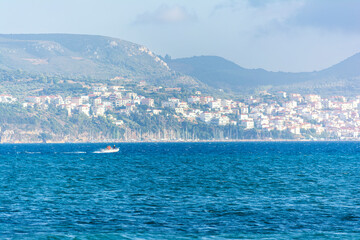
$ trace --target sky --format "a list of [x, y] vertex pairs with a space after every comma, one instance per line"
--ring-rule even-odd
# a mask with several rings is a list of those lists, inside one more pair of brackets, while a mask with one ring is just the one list
[[162, 55], [168, 54], [173, 58], [187, 57], [205, 55], [214, 55], [223, 57], [245, 68], [261, 68], [272, 71], [300, 72], [320, 70], [331, 66], [355, 54], [360, 52], [360, 0], [354, 0], [100, 0], [0, 0], [0, 33], [66, 33], [104, 35], [121, 39], [144, 45], [157, 54]]

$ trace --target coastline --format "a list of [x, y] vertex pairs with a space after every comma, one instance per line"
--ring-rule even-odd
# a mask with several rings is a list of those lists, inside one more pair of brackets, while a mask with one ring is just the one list
[[118, 140], [110, 141], [71, 141], [67, 142], [63, 141], [55, 141], [41, 142], [43, 141], [35, 142], [22, 142], [18, 141], [10, 142], [1, 142], [0, 145], [11, 144], [100, 144], [123, 143], [230, 143], [251, 142], [255, 142], [253, 143], [260, 142], [360, 142], [360, 139], [336, 139], [338, 140], [330, 139], [319, 139], [315, 140], [307, 139], [246, 139], [228, 140], [225, 139], [221, 140], [143, 140], [121, 141], [116, 141]]

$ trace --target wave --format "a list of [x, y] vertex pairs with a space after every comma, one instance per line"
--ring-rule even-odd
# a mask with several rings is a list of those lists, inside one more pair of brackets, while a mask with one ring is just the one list
[[76, 151], [72, 152], [62, 152], [65, 154], [84, 154], [87, 152], [81, 151]]
[[22, 154], [20, 153], [31, 154], [83, 154], [88, 153], [84, 151], [80, 151], [66, 152], [46, 152], [48, 151], [44, 152], [33, 152], [26, 151], [22, 152], [16, 152], [16, 154]]
[[91, 153], [99, 154], [106, 153], [106, 152], [99, 150], [100, 151], [95, 151]]
[[42, 154], [42, 152], [30, 152], [26, 151], [23, 153], [30, 154]]

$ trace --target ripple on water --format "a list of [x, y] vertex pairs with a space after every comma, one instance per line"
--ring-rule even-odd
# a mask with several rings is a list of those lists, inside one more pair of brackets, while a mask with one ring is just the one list
[[206, 239], [253, 238], [282, 239], [297, 238], [301, 239], [360, 238], [360, 162], [359, 143], [354, 142], [324, 143], [205, 143], [118, 144], [121, 150], [114, 154], [91, 154], [104, 146], [97, 144], [11, 145], [1, 145], [0, 153], [0, 237], [11, 239], [75, 239], [188, 239], [197, 238]]

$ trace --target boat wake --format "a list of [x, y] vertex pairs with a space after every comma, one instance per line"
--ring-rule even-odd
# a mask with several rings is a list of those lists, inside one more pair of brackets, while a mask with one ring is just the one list
[[64, 154], [84, 154], [87, 152], [81, 151], [76, 151], [72, 152], [64, 152]]
[[50, 154], [48, 153], [57, 154], [83, 154], [87, 153], [85, 151], [81, 151], [67, 152], [31, 152], [26, 151], [22, 152], [16, 152], [17, 154], [21, 153], [30, 154]]

